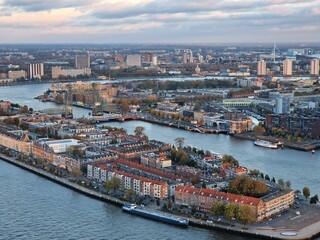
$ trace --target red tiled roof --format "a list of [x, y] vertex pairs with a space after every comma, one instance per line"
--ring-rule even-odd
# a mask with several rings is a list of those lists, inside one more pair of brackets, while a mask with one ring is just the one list
[[201, 188], [202, 189], [191, 187], [193, 186], [177, 186], [175, 191], [188, 193], [191, 194], [195, 194], [199, 196], [204, 196], [221, 200], [231, 202], [238, 204], [249, 205], [257, 206], [262, 200], [259, 198], [250, 197], [236, 194], [222, 192], [211, 189]]

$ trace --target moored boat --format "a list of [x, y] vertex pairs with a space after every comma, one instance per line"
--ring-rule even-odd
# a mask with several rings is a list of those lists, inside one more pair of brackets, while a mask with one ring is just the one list
[[258, 140], [254, 141], [254, 145], [255, 145], [267, 148], [276, 149], [281, 145], [283, 145], [279, 142], [280, 143], [273, 143], [268, 141], [256, 139]]
[[166, 215], [158, 212], [154, 212], [148, 211], [144, 209], [138, 208], [135, 204], [132, 204], [128, 205], [124, 205], [122, 208], [123, 211], [129, 213], [133, 214], [147, 218], [158, 221], [183, 227], [187, 227], [189, 223], [189, 220], [171, 215]]

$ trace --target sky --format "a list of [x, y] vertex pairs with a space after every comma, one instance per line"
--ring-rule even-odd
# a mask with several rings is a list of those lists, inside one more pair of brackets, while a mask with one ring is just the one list
[[319, 42], [320, 36], [320, 0], [172, 0], [0, 0], [0, 43], [131, 43], [225, 43], [248, 42]]

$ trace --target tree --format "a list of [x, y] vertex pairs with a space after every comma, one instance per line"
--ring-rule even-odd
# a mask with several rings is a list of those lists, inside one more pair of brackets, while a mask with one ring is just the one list
[[260, 124], [258, 125], [253, 128], [253, 132], [260, 134], [265, 133], [266, 129], [261, 125]]
[[265, 176], [265, 180], [270, 181], [270, 177], [266, 174]]
[[257, 177], [259, 176], [260, 172], [259, 170], [255, 169], [250, 171], [250, 175]]
[[24, 114], [25, 113], [29, 113], [29, 110], [27, 106], [25, 104], [24, 106], [20, 108], [19, 113]]
[[121, 180], [118, 178], [114, 176], [112, 177], [106, 181], [103, 185], [107, 190], [112, 190], [113, 192], [113, 193], [120, 188], [121, 184]]
[[278, 179], [278, 185], [283, 189], [285, 187], [285, 183], [283, 179]]
[[310, 196], [310, 189], [308, 187], [304, 187], [303, 190], [303, 194], [306, 198], [306, 201]]
[[237, 211], [237, 207], [234, 203], [230, 203], [226, 205], [224, 209], [224, 217], [229, 220], [230, 220], [234, 218], [235, 218], [236, 214], [237, 214], [236, 209]]
[[128, 199], [129, 200], [134, 199], [136, 196], [136, 194], [134, 190], [132, 189], [126, 189], [124, 192], [124, 197]]
[[231, 181], [229, 182], [228, 191], [232, 193], [238, 194], [255, 197], [260, 197], [266, 194], [269, 190], [267, 186], [264, 182], [250, 178], [250, 177], [243, 176], [241, 177], [237, 177]]
[[135, 135], [138, 136], [145, 135], [144, 132], [145, 128], [141, 126], [137, 126], [134, 131]]
[[224, 155], [222, 159], [223, 162], [226, 162], [232, 164], [234, 166], [239, 166], [239, 164], [238, 160], [236, 160], [233, 156], [229, 155]]
[[274, 177], [270, 180], [275, 183], [276, 181]]
[[178, 138], [174, 138], [176, 139], [174, 140], [176, 145], [178, 146], [178, 149], [181, 149], [184, 143], [185, 139], [186, 138], [181, 137], [176, 137]]
[[246, 205], [240, 205], [238, 211], [237, 216], [237, 220], [241, 223], [245, 225], [249, 224], [256, 221], [256, 216], [254, 212], [250, 206]]
[[286, 181], [285, 183], [287, 188], [289, 188], [290, 190], [291, 186], [291, 182], [290, 181]]
[[222, 215], [224, 211], [224, 204], [222, 202], [216, 201], [218, 202], [214, 202], [211, 207], [210, 211], [212, 215], [219, 216], [217, 215]]
[[315, 196], [314, 194], [314, 196], [310, 198], [310, 204], [316, 204], [319, 200], [317, 193]]
[[81, 176], [82, 172], [80, 168], [81, 167], [76, 167], [72, 168], [71, 174], [73, 174], [71, 175], [77, 177]]

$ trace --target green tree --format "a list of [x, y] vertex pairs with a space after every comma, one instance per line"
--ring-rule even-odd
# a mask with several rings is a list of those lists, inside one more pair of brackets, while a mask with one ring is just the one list
[[224, 211], [224, 217], [229, 220], [234, 219], [237, 214], [237, 208], [236, 204], [232, 203], [230, 203], [226, 205]]
[[113, 192], [113, 193], [120, 188], [121, 184], [121, 180], [118, 178], [114, 176], [112, 177], [106, 181], [103, 185], [107, 190], [112, 190]]
[[303, 194], [306, 198], [307, 200], [310, 196], [310, 191], [309, 187], [304, 187], [303, 190]]
[[239, 164], [238, 160], [236, 160], [233, 156], [229, 155], [224, 155], [222, 159], [223, 162], [226, 162], [232, 164], [234, 166], [239, 166]]
[[218, 202], [214, 202], [211, 207], [210, 211], [212, 215], [216, 216], [221, 215], [223, 215], [224, 211], [224, 204], [222, 202], [216, 201]]
[[265, 176], [265, 180], [270, 181], [270, 177], [266, 174]]
[[249, 224], [256, 221], [256, 215], [250, 206], [246, 205], [240, 205], [238, 211], [237, 216], [237, 220], [241, 223], [245, 225]]

